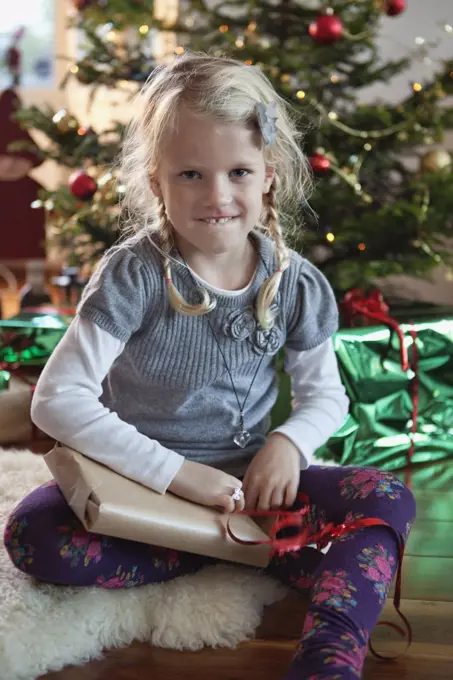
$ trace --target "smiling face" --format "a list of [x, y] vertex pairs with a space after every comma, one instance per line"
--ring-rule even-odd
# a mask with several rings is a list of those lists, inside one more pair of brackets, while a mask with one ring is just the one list
[[273, 177], [273, 169], [265, 164], [260, 133], [241, 123], [226, 123], [210, 118], [199, 117], [186, 110], [182, 110], [176, 132], [163, 143], [156, 175], [151, 180], [152, 191], [163, 200], [169, 218], [176, 232], [176, 243], [189, 259], [191, 252], [207, 256], [234, 253], [243, 249], [249, 233], [258, 222], [262, 211], [263, 196], [268, 193]]

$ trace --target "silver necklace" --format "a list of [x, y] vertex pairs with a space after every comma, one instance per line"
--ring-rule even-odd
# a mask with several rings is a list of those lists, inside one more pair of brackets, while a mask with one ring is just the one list
[[[241, 448], [245, 448], [251, 438], [251, 433], [245, 428], [244, 421], [244, 411], [246, 403], [267, 351], [271, 338], [270, 333], [263, 353], [257, 367], [242, 405], [241, 405], [228, 363], [219, 342], [208, 315], [204, 315], [207, 321], [218, 348], [220, 352], [231, 382], [238, 406], [239, 410], [239, 430], [234, 434], [233, 439], [234, 444]], [[178, 253], [185, 265], [195, 285], [200, 289], [201, 287], [198, 281], [196, 280], [187, 264], [179, 251]], [[261, 253], [259, 253], [261, 259], [267, 271], [266, 264], [263, 259]]]

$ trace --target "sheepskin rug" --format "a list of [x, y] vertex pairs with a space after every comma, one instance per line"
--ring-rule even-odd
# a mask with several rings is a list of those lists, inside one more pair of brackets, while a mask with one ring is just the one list
[[[59, 670], [69, 664], [81, 664], [100, 657], [104, 649], [125, 646], [134, 640], [148, 641], [155, 646], [179, 649], [196, 650], [206, 646], [234, 647], [239, 643], [252, 637], [261, 620], [264, 607], [284, 597], [289, 591], [272, 579], [246, 567], [231, 565], [209, 566], [197, 573], [165, 583], [121, 590], [110, 590], [55, 586], [39, 582], [17, 570], [10, 561], [2, 540], [0, 544], [0, 680], [32, 680], [52, 670]], [[1, 538], [7, 517], [22, 498], [35, 488], [52, 477], [41, 457], [24, 450], [5, 450], [0, 448], [0, 512]]]

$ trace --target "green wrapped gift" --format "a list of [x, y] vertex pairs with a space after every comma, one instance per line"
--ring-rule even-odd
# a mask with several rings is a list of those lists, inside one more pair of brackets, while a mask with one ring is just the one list
[[349, 417], [343, 426], [316, 455], [323, 459], [333, 459], [345, 465], [368, 465], [390, 470], [404, 467], [408, 462], [419, 463], [442, 460], [453, 456], [453, 318], [445, 318], [400, 325], [410, 367], [403, 371], [401, 357], [401, 344], [397, 334], [386, 326], [371, 326], [341, 330], [334, 337], [335, 349], [343, 382], [351, 402]]
[[43, 367], [58, 343], [65, 333], [73, 318], [72, 310], [61, 310], [54, 307], [41, 307], [36, 309], [25, 310], [13, 317], [5, 320], [0, 320], [0, 366], [4, 369], [11, 367]]

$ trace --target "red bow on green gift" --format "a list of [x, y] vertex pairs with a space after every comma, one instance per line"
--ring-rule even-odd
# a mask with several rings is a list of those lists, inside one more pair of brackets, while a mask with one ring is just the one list
[[360, 317], [366, 314], [365, 323], [371, 323], [370, 314], [375, 314], [388, 315], [389, 308], [380, 290], [374, 289], [367, 294], [360, 288], [353, 288], [346, 293], [340, 306], [347, 320], [348, 324], [352, 325], [352, 323], [356, 317]]
[[388, 315], [389, 309], [380, 290], [374, 289], [367, 296], [361, 288], [354, 288], [347, 292], [339, 306], [350, 326], [354, 326], [354, 320], [359, 316], [367, 322], [377, 321], [389, 327], [397, 334], [399, 343], [401, 367], [404, 372], [412, 368], [414, 378], [411, 381], [412, 417], [411, 444], [408, 454], [408, 459], [411, 463], [415, 446], [415, 436], [417, 429], [419, 402], [418, 358], [416, 340], [417, 335], [414, 327], [410, 329], [411, 343], [411, 362], [409, 361], [408, 352], [403, 331], [397, 321]]
[[376, 289], [372, 290], [366, 297], [363, 290], [359, 288], [354, 288], [347, 292], [340, 304], [340, 308], [346, 318], [347, 323], [352, 327], [354, 320], [358, 317], [364, 318], [366, 322], [377, 321], [393, 329], [396, 333], [399, 339], [401, 366], [403, 371], [407, 371], [410, 367], [408, 357], [407, 348], [404, 339], [404, 334], [398, 322], [388, 315], [389, 308], [384, 299], [383, 295]]

